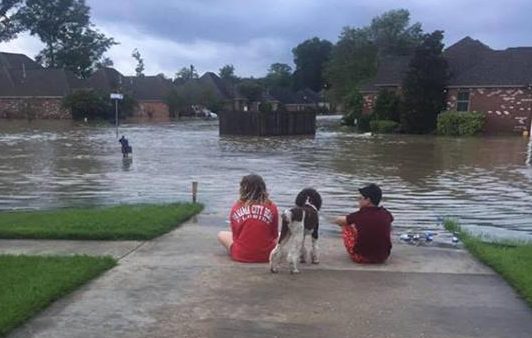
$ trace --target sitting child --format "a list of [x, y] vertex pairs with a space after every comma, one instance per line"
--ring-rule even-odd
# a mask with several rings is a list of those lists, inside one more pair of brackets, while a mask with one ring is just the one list
[[265, 183], [261, 176], [257, 175], [247, 175], [242, 178], [240, 185], [240, 199], [233, 205], [230, 216], [231, 231], [221, 231], [218, 235], [219, 242], [227, 249], [230, 256], [233, 260], [243, 262], [268, 262], [270, 253], [275, 247], [277, 243], [278, 231], [278, 211], [276, 205], [269, 199]]
[[346, 216], [339, 217], [333, 222], [342, 227], [344, 244], [353, 261], [357, 263], [383, 263], [389, 256], [392, 248], [391, 239], [391, 224], [393, 220], [392, 214], [384, 208], [379, 206], [382, 196], [382, 191], [376, 184], [371, 184], [359, 190], [360, 195], [358, 200], [359, 210]]

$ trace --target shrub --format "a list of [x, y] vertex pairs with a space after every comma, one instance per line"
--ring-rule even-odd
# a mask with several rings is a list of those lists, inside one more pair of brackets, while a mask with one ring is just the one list
[[269, 102], [261, 102], [258, 107], [259, 111], [260, 112], [264, 114], [270, 113], [273, 111], [273, 107], [271, 103]]
[[399, 122], [400, 118], [400, 109], [399, 105], [400, 101], [399, 96], [395, 92], [386, 89], [382, 89], [378, 94], [376, 98], [374, 107], [373, 114], [377, 120], [389, 120]]
[[439, 114], [437, 124], [437, 130], [439, 135], [458, 136], [472, 136], [482, 131], [485, 123], [485, 114], [478, 112], [465, 112], [447, 111]]
[[[110, 120], [114, 119], [115, 113], [114, 105], [108, 94], [92, 90], [78, 90], [66, 96], [63, 100], [63, 107], [71, 111], [73, 119], [82, 119], [86, 117], [90, 119], [99, 119]], [[124, 94], [124, 98], [119, 104], [120, 117], [131, 116], [135, 107], [137, 106], [137, 102], [130, 96]]]
[[370, 130], [375, 133], [392, 133], [396, 132], [399, 126], [399, 123], [391, 120], [372, 120], [374, 121], [370, 121], [369, 126], [370, 124]]
[[364, 114], [357, 118], [356, 123], [357, 128], [359, 132], [366, 132], [370, 131], [370, 125], [373, 119], [373, 116], [369, 114]]
[[355, 125], [355, 121], [358, 119], [359, 121], [362, 117], [363, 103], [363, 97], [359, 91], [359, 90], [355, 88], [344, 98], [344, 102], [345, 112], [342, 119], [342, 124], [351, 126]]

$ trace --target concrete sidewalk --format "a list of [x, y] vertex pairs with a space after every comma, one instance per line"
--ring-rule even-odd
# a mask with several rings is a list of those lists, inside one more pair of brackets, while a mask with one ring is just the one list
[[529, 337], [532, 330], [532, 312], [501, 279], [462, 250], [415, 247], [397, 244], [388, 264], [381, 266], [362, 266], [351, 263], [344, 252], [339, 238], [329, 233], [321, 238], [322, 257], [320, 266], [304, 265], [301, 275], [290, 275], [286, 269], [273, 276], [265, 264], [242, 264], [231, 262], [216, 242], [217, 227], [204, 225], [216, 222], [201, 215], [196, 223], [190, 222], [178, 229], [153, 241], [146, 242], [121, 260], [119, 266], [67, 297], [56, 302], [25, 325], [12, 333], [11, 337], [257, 337]]
[[0, 239], [0, 254], [19, 255], [72, 255], [107, 256], [111, 256], [116, 259], [121, 259], [141, 246], [145, 242], [139, 241], [103, 241], [81, 240], [12, 240]]

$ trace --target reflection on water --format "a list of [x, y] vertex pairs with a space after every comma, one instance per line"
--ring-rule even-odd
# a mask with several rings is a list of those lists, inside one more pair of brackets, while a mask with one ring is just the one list
[[135, 151], [133, 158], [123, 160], [113, 127], [93, 127], [62, 121], [26, 122], [0, 120], [0, 209], [27, 208], [44, 208], [115, 203], [170, 201], [190, 198], [190, 185], [193, 180], [199, 181], [199, 199], [207, 204], [206, 212], [225, 215], [238, 192], [238, 184], [240, 177], [252, 171], [263, 175], [274, 199], [282, 208], [289, 207], [298, 191], [305, 186], [313, 186], [319, 189], [324, 198], [323, 218], [353, 210], [356, 188], [368, 182], [382, 184], [385, 196], [384, 204], [396, 215], [396, 226], [433, 227], [438, 217], [453, 216], [468, 224], [498, 227], [532, 233], [532, 168], [526, 165], [531, 152], [526, 139], [517, 137], [477, 138], [445, 138], [398, 135], [368, 136], [349, 133], [337, 129], [331, 119], [320, 119], [318, 134], [314, 137], [269, 138], [219, 137], [216, 122], [195, 121], [122, 126], [120, 133], [126, 135]]

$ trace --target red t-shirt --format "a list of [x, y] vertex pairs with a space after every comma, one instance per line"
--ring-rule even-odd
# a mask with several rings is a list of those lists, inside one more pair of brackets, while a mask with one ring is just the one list
[[277, 243], [278, 231], [278, 211], [276, 206], [273, 202], [269, 204], [249, 205], [245, 205], [239, 201], [233, 205], [230, 215], [230, 220], [233, 237], [233, 243], [231, 249], [231, 255], [232, 259], [242, 262], [268, 262], [270, 253], [275, 247]]
[[355, 253], [363, 257], [370, 262], [377, 263], [384, 262], [389, 256], [392, 248], [391, 239], [391, 224], [393, 221], [393, 215], [383, 207], [365, 207], [356, 212], [349, 214], [346, 218], [348, 224], [353, 225], [357, 231], [357, 240], [354, 247]]

